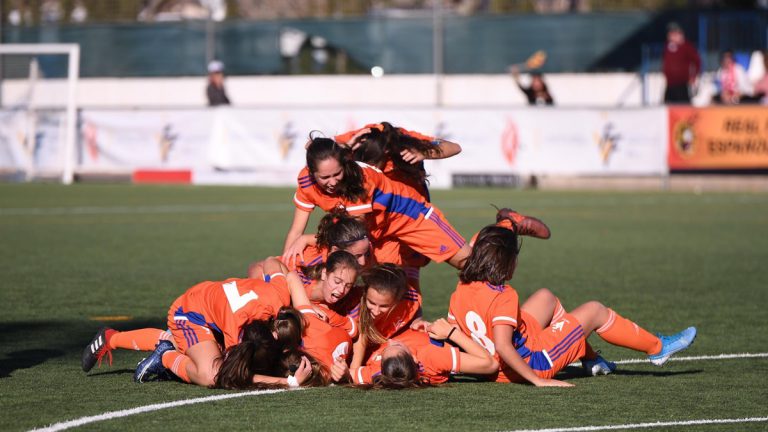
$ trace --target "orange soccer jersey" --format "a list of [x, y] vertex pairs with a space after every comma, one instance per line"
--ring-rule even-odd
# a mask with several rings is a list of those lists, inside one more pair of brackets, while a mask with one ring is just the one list
[[328, 250], [317, 246], [310, 245], [304, 248], [302, 252], [303, 258], [297, 256], [295, 260], [290, 260], [292, 263], [286, 263], [281, 256], [276, 258], [285, 265], [289, 271], [293, 271], [297, 270], [299, 266], [309, 267], [315, 265], [323, 263], [327, 260]]
[[566, 313], [549, 327], [541, 330], [535, 319], [520, 309], [518, 294], [513, 288], [507, 285], [493, 285], [487, 282], [473, 282], [467, 284], [459, 283], [450, 300], [448, 321], [459, 325], [460, 329], [480, 344], [500, 362], [500, 372], [492, 378], [499, 382], [519, 382], [524, 380], [506, 364], [497, 353], [493, 337], [493, 327], [499, 325], [508, 325], [514, 328], [512, 343], [517, 352], [539, 377], [550, 378], [570, 363], [584, 355], [586, 340], [583, 330], [577, 320], [571, 315]]
[[346, 360], [351, 353], [352, 339], [343, 326], [347, 320], [333, 313], [328, 314], [329, 321], [327, 322], [320, 318], [312, 308], [308, 306], [301, 306], [297, 308], [303, 313], [305, 321], [304, 335], [302, 339], [303, 349], [317, 360], [329, 368], [333, 365], [334, 360], [341, 359]]
[[[390, 338], [407, 328], [412, 323], [415, 318], [422, 316], [422, 297], [420, 291], [413, 285], [411, 279], [408, 282], [408, 288], [402, 299], [387, 313], [383, 314], [376, 318], [373, 324], [381, 335], [385, 338]], [[359, 324], [360, 312], [360, 306], [359, 301], [365, 301], [358, 296], [358, 303], [356, 307], [349, 312], [348, 316], [354, 320]]]
[[373, 242], [390, 237], [396, 238], [418, 252], [438, 262], [443, 262], [457, 253], [465, 241], [445, 219], [439, 209], [431, 205], [415, 190], [401, 183], [391, 181], [378, 169], [359, 162], [362, 171], [366, 198], [357, 202], [350, 202], [340, 196], [329, 195], [319, 188], [306, 167], [299, 174], [297, 191], [294, 196], [294, 204], [298, 209], [310, 212], [317, 206], [327, 212], [342, 205], [350, 215], [365, 215]]
[[[398, 340], [408, 347], [419, 367], [420, 375], [428, 379], [433, 384], [438, 384], [446, 382], [451, 374], [457, 374], [460, 370], [460, 353], [459, 349], [448, 344], [431, 339], [426, 333], [409, 329], [392, 339]], [[352, 369], [350, 373], [355, 384], [371, 384], [373, 379], [381, 373], [381, 355], [387, 345], [384, 345], [373, 353], [365, 366]]]
[[231, 278], [224, 281], [209, 281], [198, 284], [189, 289], [172, 304], [168, 316], [168, 324], [177, 346], [182, 353], [202, 340], [218, 340], [226, 349], [239, 343], [241, 326], [253, 320], [266, 320], [275, 316], [281, 307], [290, 305], [290, 294], [284, 274], [277, 273], [272, 275], [269, 282], [259, 279], [243, 279]]

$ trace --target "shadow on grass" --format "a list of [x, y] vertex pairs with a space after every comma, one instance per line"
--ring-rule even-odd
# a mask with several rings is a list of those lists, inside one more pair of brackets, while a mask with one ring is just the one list
[[[621, 365], [611, 375], [638, 376], [652, 376], [659, 377], [683, 375], [698, 374], [704, 372], [701, 370], [682, 370], [678, 371], [660, 370], [652, 370], [648, 371], [636, 370], [630, 370], [622, 369]], [[582, 368], [573, 366], [568, 366], [555, 377], [558, 379], [567, 380], [589, 378], [594, 378], [591, 376], [585, 374]]]
[[16, 351], [5, 354], [5, 358], [0, 360], [0, 379], [10, 377], [12, 372], [21, 369], [27, 369], [43, 363], [50, 359], [62, 356], [64, 352], [59, 350], [43, 349], [31, 349], [27, 350]]
[[118, 375], [124, 375], [128, 374], [132, 376], [136, 372], [132, 369], [122, 369], [106, 370], [102, 371], [98, 369], [94, 368], [94, 369], [90, 371], [87, 375], [88, 378], [95, 377], [105, 376]]
[[[16, 370], [32, 368], [55, 358], [63, 357], [79, 366], [83, 348], [87, 346], [98, 330], [105, 323], [77, 320], [79, 321], [39, 321], [0, 323], [0, 379], [7, 378]], [[109, 324], [114, 324], [113, 328], [120, 330], [127, 330], [151, 327], [156, 328], [165, 328], [164, 320], [134, 320]]]

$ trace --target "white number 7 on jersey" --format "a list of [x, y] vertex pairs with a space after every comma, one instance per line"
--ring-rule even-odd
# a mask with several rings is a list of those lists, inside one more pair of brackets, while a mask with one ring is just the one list
[[257, 300], [258, 296], [255, 292], [251, 290], [241, 296], [240, 294], [235, 281], [234, 281], [223, 284], [223, 289], [233, 313], [235, 313], [249, 302], [253, 300]]

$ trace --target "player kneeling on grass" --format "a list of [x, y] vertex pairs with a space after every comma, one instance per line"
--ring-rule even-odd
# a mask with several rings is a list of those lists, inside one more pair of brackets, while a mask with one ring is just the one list
[[520, 306], [517, 292], [504, 282], [512, 278], [516, 268], [519, 249], [518, 236], [511, 230], [495, 226], [489, 226], [480, 231], [469, 257], [460, 273], [460, 283], [451, 298], [449, 309], [449, 322], [456, 323], [465, 334], [469, 335], [499, 360], [500, 369], [489, 377], [498, 382], [529, 382], [537, 386], [573, 386], [568, 383], [553, 379], [555, 375], [573, 361], [586, 356], [586, 338], [594, 331], [606, 342], [646, 353], [653, 364], [660, 366], [673, 354], [689, 347], [696, 337], [696, 329], [692, 326], [675, 335], [657, 337], [600, 303], [593, 301], [583, 304], [545, 327], [526, 309], [526, 305]]
[[[183, 381], [210, 387], [215, 385], [220, 368], [230, 360], [232, 349], [242, 342], [251, 342], [246, 336], [264, 334], [264, 321], [279, 345], [277, 352], [282, 355], [286, 349], [300, 345], [302, 330], [300, 313], [284, 310], [292, 301], [296, 304], [310, 304], [301, 281], [289, 281], [281, 272], [286, 268], [273, 258], [264, 264], [271, 275], [269, 282], [256, 279], [230, 279], [220, 282], [204, 282], [191, 288], [176, 300], [169, 311], [168, 324], [173, 341], [160, 340], [152, 355], [140, 362], [134, 376], [135, 381], [142, 382], [166, 375], [168, 369]], [[88, 371], [108, 353], [110, 360], [112, 348], [151, 349], [151, 337], [161, 337], [162, 332], [157, 329], [146, 329], [135, 332], [116, 332], [110, 329], [102, 329], [84, 350], [82, 364], [84, 371]], [[311, 376], [311, 361], [307, 358], [301, 362], [295, 376], [278, 377], [255, 374], [250, 381], [254, 384], [296, 386]], [[244, 354], [255, 370], [268, 370], [277, 359], [270, 355], [269, 338], [257, 337], [249, 356]], [[253, 333], [246, 332], [247, 326], [253, 326]], [[236, 350], [247, 350], [250, 346], [242, 346]], [[288, 275], [292, 280], [296, 275]]]

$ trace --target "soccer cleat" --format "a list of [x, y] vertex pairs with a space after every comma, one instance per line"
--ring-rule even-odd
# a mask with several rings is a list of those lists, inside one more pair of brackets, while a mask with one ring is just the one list
[[166, 340], [161, 340], [157, 345], [155, 350], [146, 358], [139, 362], [133, 378], [135, 382], [142, 383], [155, 380], [162, 380], [166, 375], [166, 369], [162, 363], [162, 357], [165, 352], [175, 349], [172, 343]]
[[90, 343], [85, 348], [82, 355], [82, 368], [84, 372], [88, 372], [98, 363], [100, 367], [104, 355], [108, 356], [109, 365], [112, 365], [112, 358], [111, 349], [109, 345], [109, 341], [112, 335], [117, 333], [114, 329], [103, 327], [97, 333]]
[[602, 356], [599, 355], [594, 359], [589, 360], [585, 359], [581, 359], [582, 367], [586, 375], [596, 376], [601, 375], [608, 375], [616, 370], [616, 363], [605, 360]]
[[649, 359], [655, 366], [662, 366], [673, 354], [686, 349], [693, 343], [697, 335], [697, 331], [695, 327], [690, 327], [676, 334], [670, 336], [658, 335], [662, 343], [661, 351], [657, 354], [649, 355]]
[[547, 225], [537, 218], [522, 215], [508, 208], [503, 208], [498, 210], [496, 218], [497, 224], [505, 220], [511, 222], [512, 228], [517, 234], [544, 239], [550, 238], [551, 234], [550, 230]]

